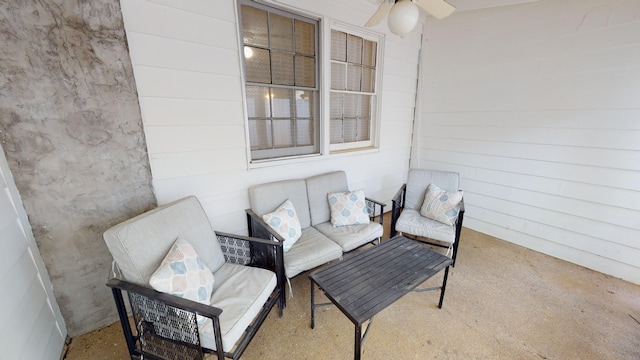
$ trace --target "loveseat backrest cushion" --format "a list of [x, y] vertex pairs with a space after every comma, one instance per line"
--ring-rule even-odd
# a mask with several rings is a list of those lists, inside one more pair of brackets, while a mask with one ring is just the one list
[[191, 196], [161, 206], [114, 226], [106, 231], [103, 235], [106, 244], [123, 275], [126, 280], [148, 287], [150, 277], [157, 269], [175, 241], [180, 236], [192, 245], [202, 262], [213, 272], [222, 266], [225, 261], [220, 245], [204, 210], [196, 197]]
[[335, 171], [306, 178], [307, 190], [310, 208], [311, 225], [315, 226], [315, 225], [330, 221], [330, 209], [328, 203], [327, 194], [330, 192], [344, 192], [349, 190], [348, 187], [346, 173], [343, 171]]
[[310, 226], [309, 204], [307, 197], [307, 188], [304, 179], [293, 179], [255, 185], [249, 188], [249, 194], [251, 210], [260, 216], [275, 210], [284, 202], [289, 198], [293, 204], [300, 223], [302, 229], [306, 228]]
[[423, 203], [427, 187], [431, 182], [440, 188], [447, 191], [452, 192], [459, 190], [459, 173], [446, 171], [418, 169], [410, 169], [406, 185], [406, 191], [404, 207], [410, 209], [420, 209]]

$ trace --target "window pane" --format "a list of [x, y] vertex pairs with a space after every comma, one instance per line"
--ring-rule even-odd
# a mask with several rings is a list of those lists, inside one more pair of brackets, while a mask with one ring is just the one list
[[275, 148], [279, 148], [290, 147], [294, 145], [294, 126], [294, 121], [290, 119], [283, 120], [273, 120], [274, 146]]
[[296, 116], [299, 120], [299, 118], [313, 118], [313, 102], [314, 104], [313, 92], [309, 91], [305, 91], [297, 90], [295, 93], [295, 98]]
[[314, 134], [314, 124], [313, 119], [304, 120], [298, 119], [296, 122], [296, 140], [298, 146], [307, 146], [313, 144]]
[[356, 139], [357, 141], [361, 141], [370, 140], [370, 131], [369, 126], [370, 128], [371, 119], [370, 117], [366, 117], [364, 118], [358, 118], [357, 123], [357, 134]]
[[255, 150], [272, 149], [272, 139], [271, 120], [251, 120], [250, 118], [249, 122], [249, 126], [250, 140], [251, 150]]
[[311, 56], [315, 56], [315, 26], [312, 24], [304, 22], [299, 20], [295, 20], [295, 34], [296, 40], [295, 53], [302, 54]]
[[272, 49], [286, 50], [287, 51], [293, 52], [293, 19], [272, 13], [269, 15], [270, 37], [270, 45]]
[[343, 111], [343, 116], [346, 117], [350, 117], [354, 118], [359, 115], [358, 114], [358, 95], [352, 94], [344, 94]]
[[295, 85], [298, 86], [311, 87], [315, 87], [315, 59], [311, 57], [301, 56], [295, 56]]
[[347, 37], [346, 39], [347, 34], [343, 32], [332, 30], [331, 49], [331, 59], [339, 61], [346, 62], [346, 53], [347, 45], [346, 47]]
[[364, 95], [359, 95], [359, 100], [358, 104], [359, 108], [357, 117], [367, 117], [371, 116], [371, 106], [372, 96]]
[[249, 118], [266, 118], [271, 117], [270, 105], [269, 98], [269, 88], [264, 87], [248, 86], [246, 90], [247, 92], [247, 112]]
[[340, 93], [331, 92], [330, 103], [330, 118], [333, 119], [341, 119], [343, 115], [343, 100], [344, 94]]
[[336, 63], [331, 63], [331, 89], [342, 90], [346, 90], [345, 76], [346, 78], [346, 64]]
[[374, 42], [366, 40], [364, 40], [363, 53], [363, 58], [362, 63], [367, 66], [374, 67], [376, 66], [376, 56], [377, 44]]
[[245, 55], [246, 73], [247, 81], [259, 83], [271, 83], [271, 79], [270, 58], [268, 50], [245, 46]]
[[268, 47], [267, 16], [267, 12], [263, 10], [258, 9], [244, 5], [241, 7], [242, 15], [243, 39], [244, 44], [251, 45], [255, 45], [264, 47]]
[[293, 54], [289, 53], [280, 52], [272, 51], [272, 83], [282, 85], [294, 85], [294, 59]]
[[361, 82], [362, 70], [361, 66], [355, 65], [350, 65], [349, 63], [347, 73], [347, 90], [354, 91], [360, 91], [361, 87]]
[[330, 125], [330, 143], [333, 144], [343, 143], [344, 141], [342, 134], [343, 123], [342, 118], [334, 120], [332, 118]]
[[350, 142], [357, 141], [357, 123], [355, 118], [345, 118], [343, 121], [343, 132], [344, 142]]
[[272, 88], [271, 91], [272, 108], [273, 118], [291, 118], [293, 113], [294, 113], [293, 108], [294, 103], [293, 98], [294, 93], [292, 89]]
[[362, 54], [363, 40], [361, 37], [357, 37], [352, 35], [347, 35], [347, 62], [358, 64], [362, 64]]
[[369, 92], [373, 93], [375, 88], [375, 69], [367, 68], [362, 68], [362, 74], [361, 91], [364, 92]]

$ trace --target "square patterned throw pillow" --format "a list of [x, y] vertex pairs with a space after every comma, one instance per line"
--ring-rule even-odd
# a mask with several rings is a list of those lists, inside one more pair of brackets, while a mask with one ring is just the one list
[[369, 223], [369, 214], [366, 205], [364, 190], [358, 190], [343, 192], [328, 193], [327, 196], [330, 209], [330, 218], [331, 222], [334, 227]]
[[[156, 290], [165, 293], [184, 298], [204, 304], [209, 305], [215, 279], [209, 268], [201, 261], [192, 245], [182, 238], [178, 237], [165, 257], [159, 267], [152, 275], [149, 281], [150, 286]], [[198, 322], [203, 323], [207, 319], [198, 315]]]
[[300, 222], [293, 204], [288, 198], [284, 203], [279, 206], [275, 211], [263, 215], [262, 218], [271, 228], [284, 238], [283, 247], [283, 252], [288, 252], [293, 245], [300, 237], [302, 232]]
[[459, 191], [451, 193], [439, 188], [433, 184], [429, 184], [426, 191], [424, 201], [421, 207], [420, 212], [421, 215], [428, 218], [448, 225], [452, 225], [456, 222], [459, 212], [459, 208], [458, 206], [463, 196], [463, 191]]

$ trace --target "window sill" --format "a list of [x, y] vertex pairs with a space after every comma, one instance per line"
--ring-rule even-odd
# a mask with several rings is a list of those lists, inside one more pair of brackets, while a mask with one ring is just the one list
[[374, 153], [380, 150], [377, 148], [372, 146], [370, 147], [332, 151], [328, 154], [316, 154], [296, 156], [284, 158], [257, 160], [252, 161], [248, 165], [248, 170], [258, 169], [276, 166], [286, 165], [309, 162], [313, 161], [324, 160], [335, 157], [341, 157], [366, 154]]

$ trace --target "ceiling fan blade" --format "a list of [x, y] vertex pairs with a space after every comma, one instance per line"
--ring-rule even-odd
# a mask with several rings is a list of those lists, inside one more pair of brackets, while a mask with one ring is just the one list
[[456, 8], [443, 0], [413, 0], [418, 6], [426, 11], [431, 15], [438, 19], [444, 18], [450, 15], [454, 12]]
[[373, 15], [368, 21], [365, 25], [365, 27], [369, 27], [374, 26], [380, 23], [385, 16], [389, 13], [395, 2], [396, 1], [390, 0], [384, 0], [384, 1]]

